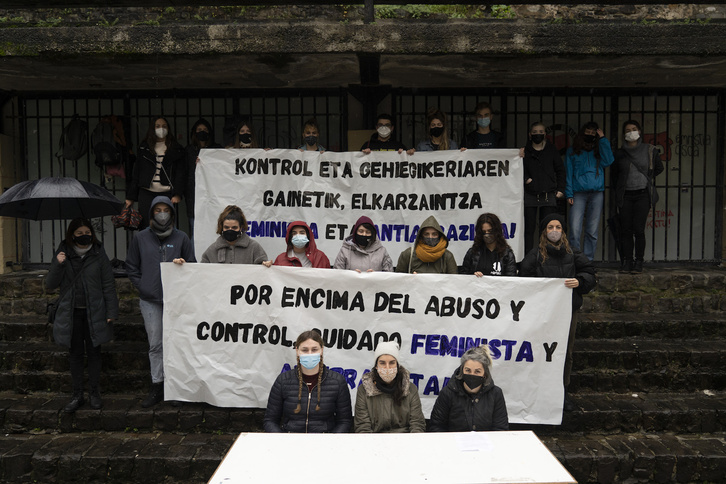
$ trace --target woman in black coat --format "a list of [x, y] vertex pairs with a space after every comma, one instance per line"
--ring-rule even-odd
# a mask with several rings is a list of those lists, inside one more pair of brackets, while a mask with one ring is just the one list
[[480, 278], [485, 275], [502, 276], [517, 276], [515, 255], [503, 236], [502, 225], [498, 217], [491, 213], [484, 213], [477, 218], [475, 229], [475, 236], [473, 245], [467, 252], [459, 272], [461, 274], [473, 274]]
[[297, 362], [296, 367], [279, 375], [271, 388], [264, 420], [264, 428], [265, 432], [310, 433], [345, 433], [351, 430], [353, 421], [349, 389], [343, 376], [325, 367], [323, 363], [323, 341], [319, 331], [312, 330], [301, 333], [295, 343]]
[[[595, 271], [591, 261], [582, 252], [571, 249], [565, 230], [566, 225], [563, 217], [558, 214], [551, 214], [541, 222], [541, 232], [539, 245], [531, 250], [522, 261], [520, 269], [520, 276], [531, 277], [564, 278], [564, 286], [573, 289], [572, 298], [572, 312], [563, 379], [565, 388], [569, 386], [576, 327], [576, 311], [582, 306], [583, 300], [582, 296], [592, 290], [596, 286]], [[564, 410], [571, 410], [572, 406], [565, 392]]]
[[484, 345], [477, 348], [471, 348], [464, 353], [461, 358], [461, 363], [447, 384], [441, 391], [433, 407], [430, 420], [429, 431], [438, 432], [456, 432], [508, 430], [508, 416], [505, 401], [502, 390], [494, 384], [491, 374], [492, 361], [488, 346]]
[[96, 238], [90, 221], [78, 218], [71, 221], [68, 227], [65, 240], [61, 243], [52, 262], [45, 283], [48, 289], [60, 288], [60, 296], [53, 325], [53, 335], [57, 344], [70, 348], [69, 358], [73, 389], [72, 401], [63, 409], [68, 413], [73, 413], [84, 404], [84, 352], [88, 359], [89, 387], [89, 399], [91, 408], [100, 409], [102, 405], [99, 388], [101, 365], [100, 345], [113, 339], [112, 321], [118, 317], [118, 301], [112, 267], [102, 246]]
[[127, 207], [131, 206], [134, 201], [138, 201], [138, 211], [143, 215], [139, 230], [148, 226], [149, 221], [148, 217], [153, 199], [158, 196], [168, 196], [174, 204], [179, 204], [186, 190], [187, 178], [186, 152], [176, 140], [175, 136], [170, 132], [169, 125], [166, 119], [162, 117], [157, 117], [150, 123], [145, 139], [140, 144], [137, 160], [134, 165], [131, 178], [127, 181], [126, 202]]
[[192, 127], [190, 134], [190, 142], [185, 149], [186, 154], [187, 172], [186, 190], [184, 197], [186, 201], [187, 212], [190, 228], [190, 237], [193, 237], [193, 232], [195, 204], [195, 176], [197, 163], [199, 162], [199, 154], [201, 149], [210, 148], [222, 148], [221, 145], [215, 142], [211, 125], [207, 120], [200, 118]]

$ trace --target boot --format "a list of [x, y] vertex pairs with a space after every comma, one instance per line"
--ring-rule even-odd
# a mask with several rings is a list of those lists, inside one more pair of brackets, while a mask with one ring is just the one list
[[64, 413], [74, 413], [85, 403], [82, 390], [79, 392], [74, 392], [72, 399], [64, 408]]
[[102, 402], [98, 388], [94, 388], [92, 387], [89, 393], [89, 404], [92, 409], [97, 410], [102, 408]]
[[148, 408], [164, 400], [164, 391], [163, 382], [159, 383], [152, 383], [150, 387], [149, 393], [146, 398], [142, 401], [141, 406], [144, 408]]
[[619, 271], [619, 273], [630, 273], [632, 270], [633, 264], [633, 260], [631, 259], [626, 258], [621, 260], [621, 265]]
[[635, 274], [639, 274], [643, 272], [643, 260], [641, 259], [636, 259], [633, 264], [633, 266], [631, 270], [631, 273]]

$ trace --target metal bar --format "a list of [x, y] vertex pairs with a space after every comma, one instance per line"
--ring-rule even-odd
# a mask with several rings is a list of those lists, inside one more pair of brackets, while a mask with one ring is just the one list
[[715, 185], [716, 211], [714, 259], [719, 262], [723, 257], [723, 244], [724, 210], [724, 182], [725, 172], [724, 165], [726, 157], [726, 148], [723, 134], [726, 129], [726, 97], [721, 93], [717, 95], [717, 141], [716, 174]]

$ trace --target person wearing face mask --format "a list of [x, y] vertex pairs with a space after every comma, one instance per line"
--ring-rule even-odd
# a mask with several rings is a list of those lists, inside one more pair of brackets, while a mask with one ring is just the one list
[[430, 216], [420, 225], [414, 246], [406, 249], [400, 255], [394, 272], [415, 273], [458, 274], [458, 268], [454, 256], [448, 249], [448, 240], [434, 216]]
[[410, 381], [410, 372], [399, 363], [399, 345], [393, 341], [379, 343], [376, 348], [374, 367], [362, 377], [356, 396], [354, 427], [356, 433], [407, 433], [424, 432], [426, 428], [425, 418], [423, 414], [417, 386]]
[[56, 343], [69, 349], [69, 355], [73, 394], [72, 399], [64, 408], [65, 413], [73, 413], [84, 404], [84, 355], [88, 361], [89, 401], [91, 409], [100, 409], [102, 405], [99, 386], [101, 367], [101, 345], [114, 339], [112, 321], [118, 318], [119, 307], [112, 267], [101, 243], [96, 239], [91, 221], [79, 218], [71, 220], [67, 229], [65, 240], [59, 245], [44, 283], [47, 289], [60, 288], [56, 314], [53, 323], [53, 336]]
[[621, 228], [619, 253], [621, 257], [620, 273], [642, 273], [646, 242], [645, 227], [650, 208], [655, 206], [658, 196], [655, 187], [655, 179], [664, 169], [658, 149], [654, 145], [642, 143], [642, 128], [636, 120], [628, 120], [623, 125], [624, 143], [615, 155], [615, 161], [611, 168], [611, 185], [615, 187], [615, 198], [618, 209], [618, 216]]
[[317, 122], [315, 118], [310, 118], [305, 124], [303, 130], [303, 144], [298, 147], [299, 150], [304, 151], [313, 151], [324, 152], [325, 148], [320, 144], [319, 145], [320, 131]]
[[320, 332], [316, 330], [309, 330], [300, 334], [296, 340], [294, 346], [296, 353], [297, 365], [291, 370], [278, 375], [271, 389], [265, 414], [263, 426], [265, 432], [278, 433], [345, 433], [350, 431], [353, 422], [350, 395], [346, 381], [341, 374], [331, 370], [323, 364], [323, 342]]
[[354, 270], [358, 272], [393, 271], [392, 259], [377, 237], [377, 230], [371, 219], [366, 216], [361, 216], [355, 224], [349, 236], [345, 239], [333, 265], [334, 269]]
[[535, 122], [530, 126], [529, 139], [524, 149], [523, 163], [524, 171], [524, 228], [525, 254], [530, 251], [533, 247], [539, 221], [548, 215], [557, 211], [557, 199], [563, 199], [566, 185], [566, 171], [560, 154], [553, 144], [547, 141], [545, 126], [540, 122]]
[[248, 149], [249, 148], [260, 148], [255, 137], [251, 120], [245, 119], [238, 124], [233, 144], [226, 148]]
[[445, 113], [434, 107], [428, 110], [426, 121], [428, 129], [428, 135], [426, 140], [420, 142], [417, 146], [416, 151], [453, 150], [458, 149], [458, 144], [454, 140], [449, 138]]
[[[367, 142], [362, 145], [361, 150], [368, 155], [371, 151], [396, 151], [400, 153], [407, 150], [406, 146], [393, 138], [394, 125], [392, 116], [385, 114], [379, 114], [376, 125], [376, 131]], [[409, 153], [412, 154], [413, 150]]]
[[[525, 277], [564, 278], [564, 285], [572, 290], [572, 312], [563, 379], [565, 389], [569, 386], [576, 327], [576, 311], [583, 305], [583, 296], [592, 290], [596, 285], [595, 270], [591, 261], [580, 251], [572, 248], [565, 232], [566, 226], [564, 218], [558, 214], [549, 214], [540, 225], [541, 231], [539, 245], [531, 250], [522, 261], [519, 275]], [[569, 411], [574, 409], [565, 392], [564, 410]]]
[[508, 417], [505, 400], [501, 388], [495, 385], [491, 375], [492, 359], [488, 346], [469, 348], [461, 357], [459, 366], [437, 398], [431, 413], [429, 431], [434, 432], [504, 431], [509, 430]]
[[151, 376], [151, 384], [148, 396], [140, 404], [145, 408], [153, 406], [164, 399], [163, 338], [162, 330], [163, 300], [160, 263], [169, 262], [180, 264], [187, 262], [196, 262], [190, 240], [186, 234], [174, 227], [175, 213], [174, 205], [168, 197], [158, 195], [151, 203], [149, 227], [141, 231], [133, 238], [129, 247], [125, 264], [129, 280], [139, 292], [139, 306], [143, 319], [149, 343], [149, 356]]
[[[287, 251], [278, 255], [273, 265], [315, 268], [331, 268], [329, 259], [322, 251], [317, 248], [313, 233], [310, 228], [305, 222], [299, 221], [295, 221], [288, 224], [286, 237], [287, 247]], [[262, 263], [269, 268], [273, 263], [272, 261], [266, 261]]]
[[517, 276], [516, 260], [513, 251], [504, 238], [501, 221], [494, 213], [484, 213], [478, 217], [475, 227], [475, 238], [472, 246], [467, 252], [459, 272], [461, 274], [472, 274], [478, 277], [487, 276]]
[[259, 243], [246, 234], [248, 228], [247, 221], [241, 209], [234, 205], [229, 205], [223, 210], [218, 219], [217, 233], [220, 235], [217, 240], [206, 249], [201, 258], [201, 263], [253, 264], [260, 264], [267, 260], [267, 255]]
[[142, 216], [142, 220], [139, 229], [148, 226], [149, 220], [148, 215], [152, 200], [158, 196], [168, 196], [175, 205], [181, 201], [186, 190], [187, 178], [187, 169], [186, 154], [184, 150], [171, 133], [167, 120], [162, 117], [156, 117], [150, 124], [144, 139], [140, 144], [138, 156], [133, 168], [131, 177], [127, 180], [126, 201], [126, 206], [129, 207], [138, 200], [138, 209]]
[[597, 244], [600, 219], [603, 210], [604, 190], [604, 169], [613, 163], [614, 158], [610, 143], [598, 126], [596, 122], [590, 122], [584, 124], [574, 139], [571, 147], [567, 150], [565, 159], [566, 177], [566, 184], [565, 195], [570, 206], [569, 220], [570, 224], [570, 242], [573, 249], [580, 250], [580, 241], [582, 234], [584, 221], [584, 243], [581, 248], [589, 260], [593, 260]]
[[201, 149], [214, 148], [221, 148], [222, 146], [215, 142], [212, 128], [210, 124], [207, 120], [200, 118], [192, 127], [190, 133], [190, 141], [186, 148], [187, 179], [184, 197], [186, 204], [187, 213], [190, 229], [189, 236], [193, 237], [195, 201], [195, 181], [196, 167], [199, 162], [199, 153]]
[[505, 136], [500, 132], [492, 129], [491, 125], [494, 115], [490, 103], [484, 101], [478, 103], [475, 108], [474, 113], [477, 123], [477, 128], [473, 131], [467, 134], [462, 145], [462, 149], [481, 149], [506, 148]]

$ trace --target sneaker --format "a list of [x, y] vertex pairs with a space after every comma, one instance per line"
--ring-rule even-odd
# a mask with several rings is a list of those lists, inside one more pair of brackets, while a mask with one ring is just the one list
[[149, 393], [146, 398], [142, 401], [141, 406], [144, 408], [148, 408], [155, 405], [160, 402], [164, 400], [164, 391], [163, 382], [158, 383], [152, 383], [150, 387]]

